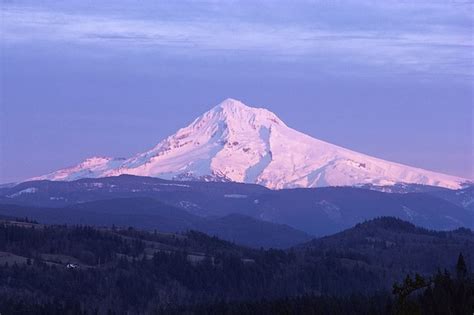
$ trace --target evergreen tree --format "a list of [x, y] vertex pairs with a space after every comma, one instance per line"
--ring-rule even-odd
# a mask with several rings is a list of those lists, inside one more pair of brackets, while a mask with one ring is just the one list
[[458, 257], [458, 260], [456, 265], [456, 269], [457, 279], [462, 281], [466, 279], [467, 275], [467, 267], [463, 256], [461, 252]]

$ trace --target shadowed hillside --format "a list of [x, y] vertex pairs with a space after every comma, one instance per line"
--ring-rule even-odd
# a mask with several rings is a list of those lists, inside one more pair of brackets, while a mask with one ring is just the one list
[[[381, 218], [360, 224], [341, 233], [312, 241], [288, 250], [257, 250], [239, 246], [201, 233], [192, 231], [181, 234], [139, 231], [134, 229], [102, 228], [75, 226], [44, 225], [25, 221], [3, 221], [0, 225], [0, 281], [3, 285], [0, 295], [0, 308], [23, 309], [67, 310], [106, 313], [110, 311], [150, 312], [165, 309], [171, 310], [199, 304], [213, 305], [221, 301], [231, 302], [269, 300], [310, 295], [328, 297], [340, 302], [355, 293], [372, 296], [378, 291], [386, 297], [376, 302], [391, 300], [390, 293], [393, 282], [402, 282], [407, 274], [428, 276], [438, 269], [454, 270], [454, 260], [460, 252], [465, 253], [467, 270], [472, 270], [472, 259], [470, 255], [474, 250], [474, 234], [469, 230], [463, 229], [447, 232], [435, 232], [415, 227], [409, 223], [394, 218]], [[328, 303], [324, 298], [319, 303]]]

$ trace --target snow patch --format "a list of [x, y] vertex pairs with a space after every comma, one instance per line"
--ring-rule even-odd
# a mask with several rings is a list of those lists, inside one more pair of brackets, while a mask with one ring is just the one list
[[472, 198], [468, 200], [463, 200], [462, 203], [463, 207], [467, 208], [468, 207], [472, 204], [474, 203], [474, 198]]
[[449, 220], [456, 224], [457, 225], [461, 226], [465, 226], [465, 224], [459, 220], [451, 216], [447, 215], [444, 216], [444, 217]]
[[415, 217], [417, 217], [419, 214], [415, 211], [405, 206], [402, 206], [402, 209], [405, 213], [410, 221], [413, 221]]
[[341, 220], [342, 216], [340, 209], [338, 206], [332, 203], [325, 200], [321, 200], [323, 201], [316, 202], [317, 206], [323, 210], [326, 214], [328, 218], [334, 221]]
[[227, 198], [232, 198], [241, 199], [249, 197], [247, 196], [249, 195], [235, 194], [225, 194], [224, 197]]
[[38, 189], [34, 187], [29, 187], [31, 188], [27, 188], [10, 195], [9, 195], [6, 197], [13, 198], [18, 197], [25, 194], [33, 194], [37, 192], [38, 190]]
[[193, 209], [201, 209], [198, 205], [192, 202], [183, 200], [178, 202], [178, 206], [184, 209], [188, 209], [186, 210]]
[[48, 198], [53, 201], [58, 201], [67, 200], [67, 199], [63, 197], [58, 197], [52, 196]]
[[181, 184], [171, 183], [173, 184], [167, 183], [161, 183], [157, 185], [164, 186], [168, 186], [183, 187], [189, 188], [191, 186], [186, 184]]

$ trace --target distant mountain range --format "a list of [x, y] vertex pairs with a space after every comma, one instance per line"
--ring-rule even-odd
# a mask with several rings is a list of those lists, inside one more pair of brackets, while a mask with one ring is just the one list
[[149, 198], [119, 198], [117, 199], [101, 200], [82, 203], [67, 207], [59, 208], [34, 207], [4, 204], [0, 204], [0, 214], [9, 217], [28, 217], [49, 224], [92, 225], [102, 227], [134, 227], [152, 231], [157, 231], [170, 233], [175, 232], [183, 232], [191, 230], [200, 231], [230, 241], [243, 245], [260, 248], [286, 248], [307, 241], [312, 237], [308, 234], [285, 225], [262, 221], [248, 216], [237, 214], [226, 215], [221, 217], [205, 218], [194, 215], [186, 211]]
[[341, 231], [363, 221], [382, 216], [397, 217], [428, 229], [447, 230], [462, 227], [474, 228], [474, 186], [456, 190], [437, 187], [416, 185], [390, 186], [395, 192], [386, 192], [354, 187], [329, 187], [271, 190], [259, 185], [228, 182], [170, 181], [157, 178], [122, 175], [121, 176], [71, 181], [34, 181], [22, 183], [12, 187], [0, 188], [0, 215], [27, 217], [48, 223], [90, 224], [104, 226], [131, 226], [151, 230], [155, 229], [172, 232], [194, 229], [248, 246], [285, 248], [306, 241], [312, 236], [321, 236]]
[[100, 157], [90, 158], [76, 166], [60, 170], [34, 179], [38, 180], [45, 179], [59, 181], [69, 181], [84, 178], [96, 178], [127, 174], [177, 180], [226, 181], [260, 184], [272, 189], [321, 187], [328, 186], [354, 186], [363, 185], [388, 186], [402, 183], [427, 185], [458, 189], [470, 181], [463, 178], [438, 173], [387, 161], [349, 150], [311, 137], [289, 127], [273, 113], [265, 109], [249, 107], [237, 100], [227, 99], [218, 105], [194, 120], [191, 124], [160, 142], [150, 150], [127, 159]]

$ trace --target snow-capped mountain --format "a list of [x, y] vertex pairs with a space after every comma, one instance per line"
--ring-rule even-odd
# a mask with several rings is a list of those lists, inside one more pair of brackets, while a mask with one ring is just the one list
[[34, 179], [64, 180], [73, 180], [86, 177], [103, 177], [124, 174], [158, 177], [166, 179], [193, 179], [211, 181], [231, 181], [260, 184], [273, 189], [301, 187], [348, 186], [371, 184], [380, 186], [401, 183], [408, 183], [438, 186], [457, 189], [469, 180], [387, 161], [349, 150], [311, 137], [289, 127], [273, 113], [263, 108], [253, 108], [233, 99], [227, 99], [196, 119], [188, 126], [179, 130], [148, 151], [127, 159], [119, 159], [96, 157], [88, 159], [74, 167], [60, 170]]

